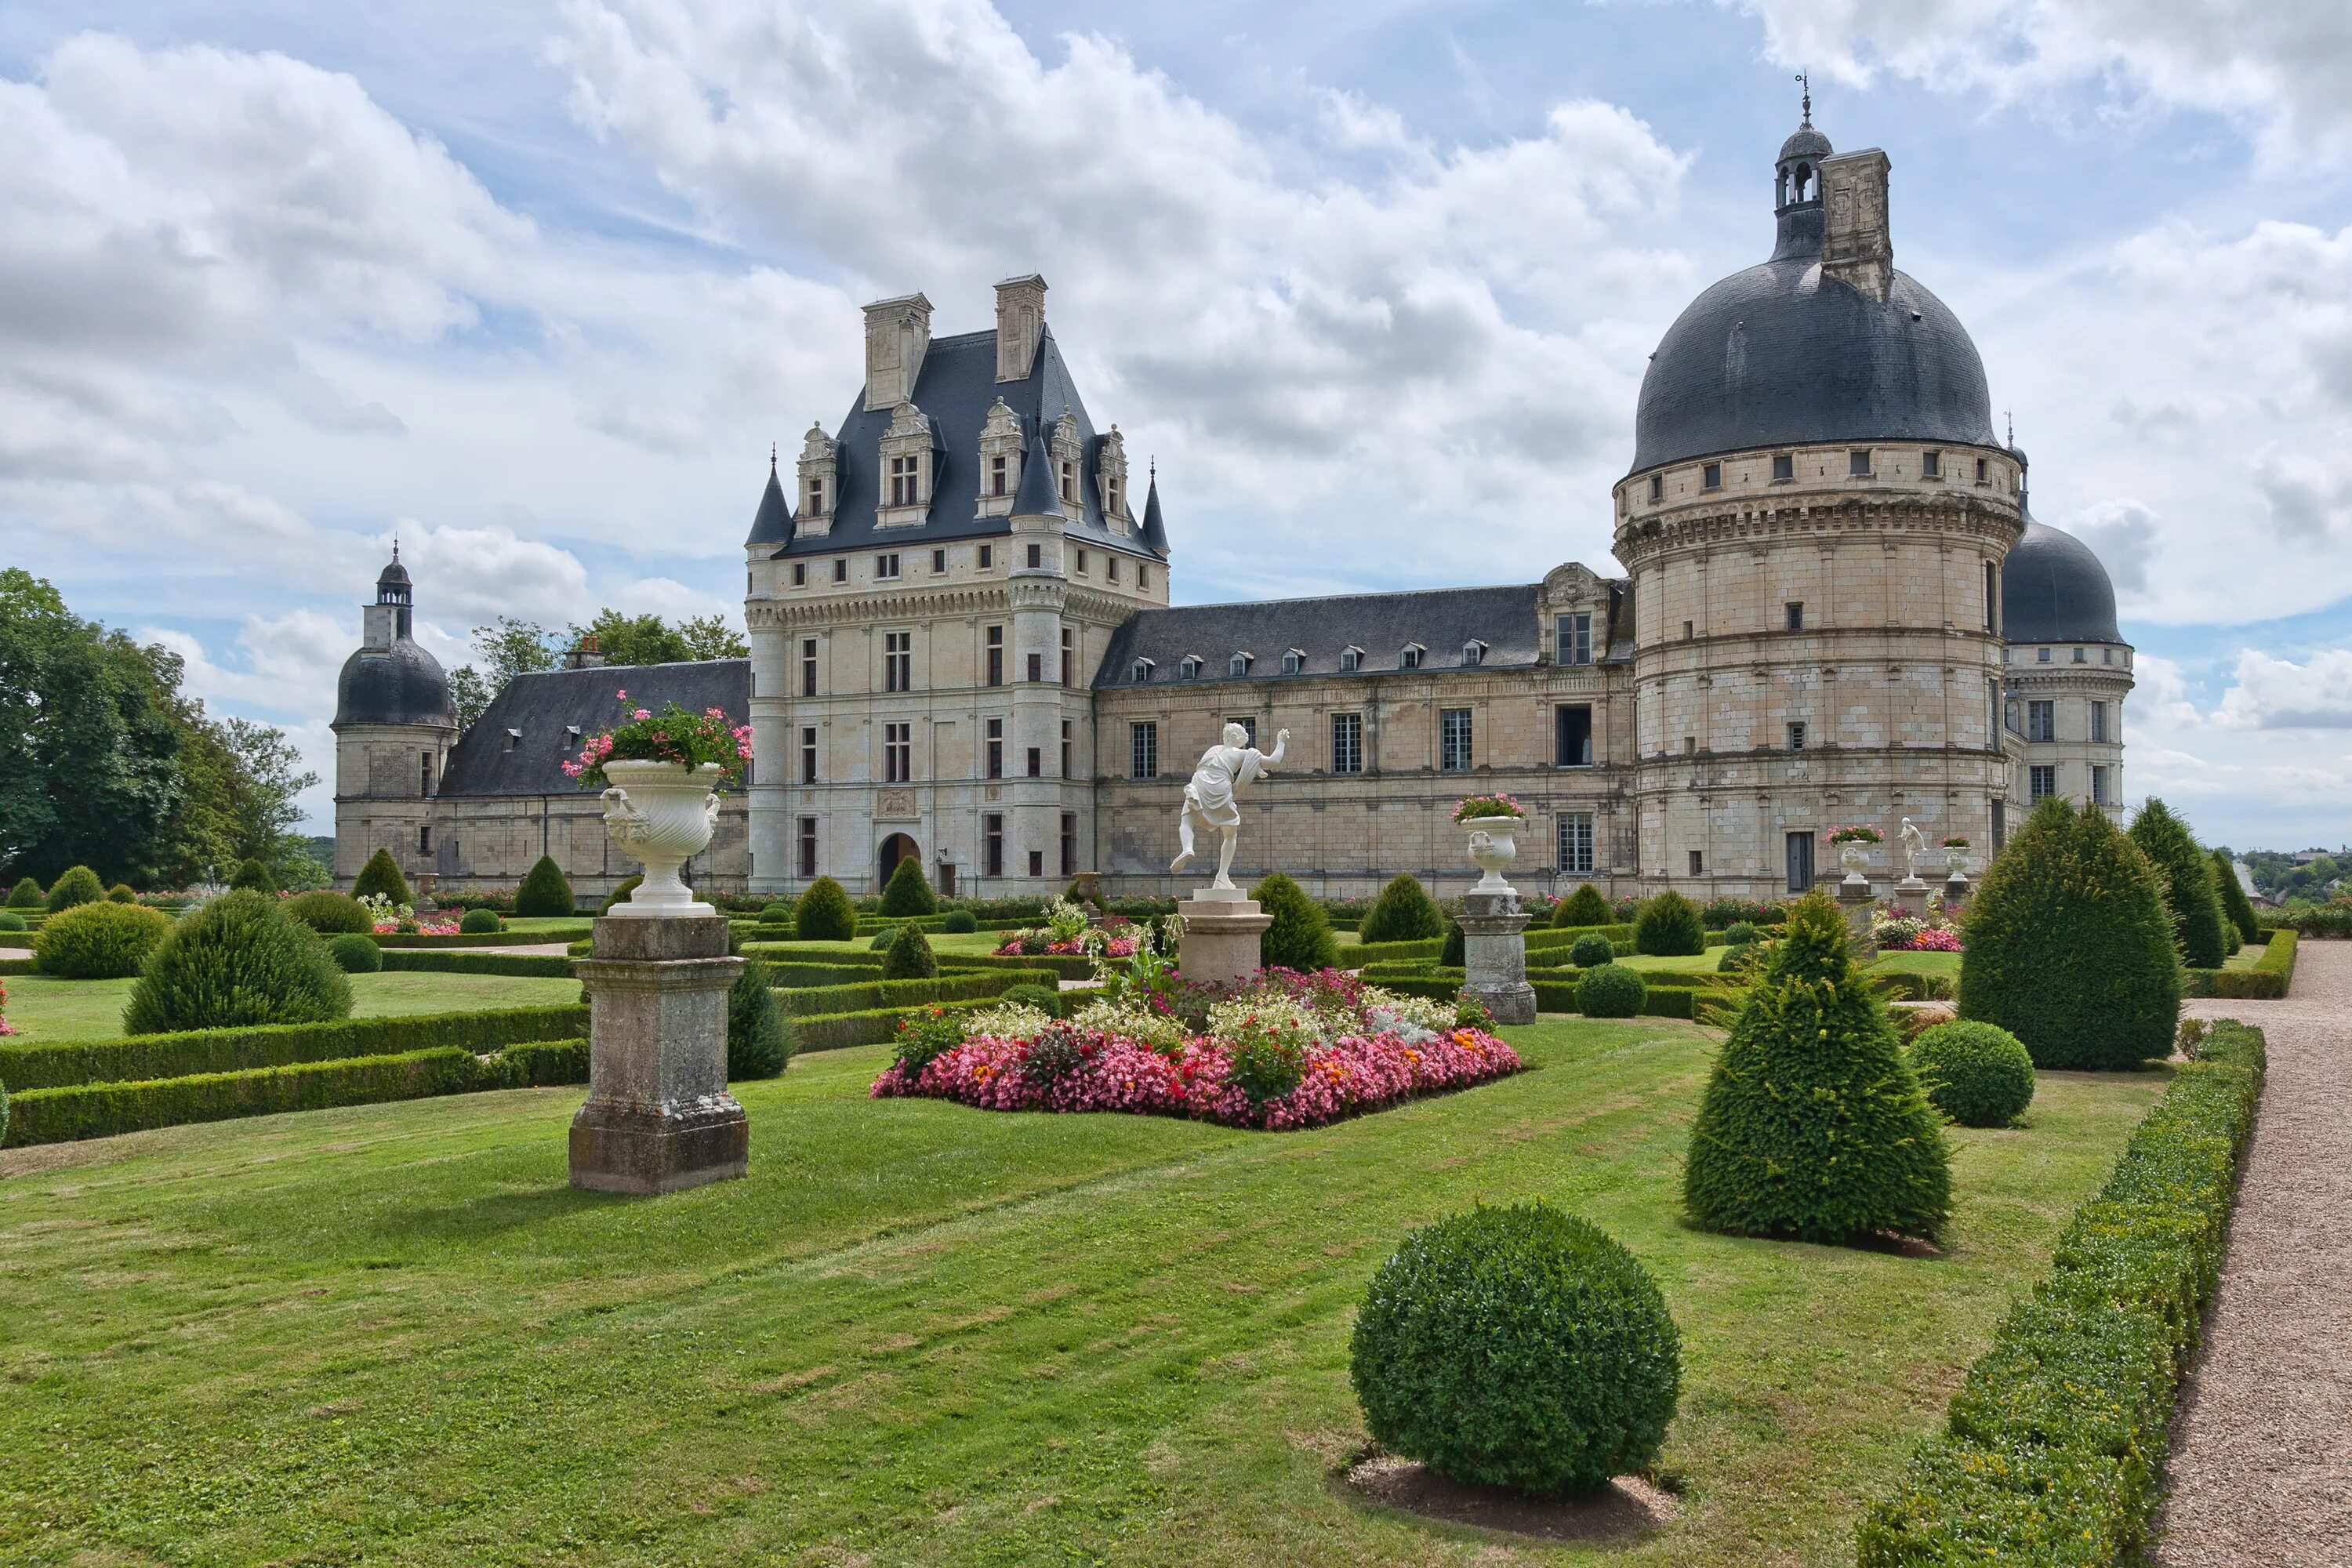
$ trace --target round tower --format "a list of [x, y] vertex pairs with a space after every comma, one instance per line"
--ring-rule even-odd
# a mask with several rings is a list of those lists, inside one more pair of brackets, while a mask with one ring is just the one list
[[337, 737], [335, 880], [346, 889], [378, 847], [389, 849], [408, 879], [436, 870], [433, 808], [446, 755], [458, 735], [448, 683], [438, 662], [413, 639], [413, 586], [394, 544], [393, 558], [379, 575], [375, 602], [364, 607], [362, 645], [347, 658], [339, 677], [337, 710], [331, 727]]
[[[2123, 796], [2122, 708], [2133, 683], [2133, 647], [2120, 637], [2111, 581], [2093, 550], [2074, 536], [2033, 520], [2021, 488], [2022, 536], [2004, 560], [2001, 577], [2005, 671], [2004, 726], [2014, 762], [2011, 797], [2027, 807], [2045, 795], [2059, 795], [2120, 814]], [[2014, 447], [2011, 452], [2022, 475], [2027, 460]]]

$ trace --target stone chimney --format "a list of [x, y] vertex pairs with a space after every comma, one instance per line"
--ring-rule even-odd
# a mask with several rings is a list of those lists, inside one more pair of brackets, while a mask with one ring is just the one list
[[599, 636], [593, 631], [583, 637], [578, 645], [567, 652], [564, 658], [565, 668], [572, 669], [603, 668], [606, 661], [601, 650]]
[[1041, 275], [1034, 274], [1007, 279], [996, 284], [996, 381], [1000, 383], [1021, 381], [1029, 375], [1044, 334], [1044, 296], [1048, 287]]
[[864, 406], [867, 409], [889, 409], [911, 400], [929, 342], [931, 303], [920, 293], [871, 303], [865, 307], [866, 388]]
[[1823, 159], [1820, 167], [1825, 218], [1822, 277], [1842, 281], [1884, 304], [1887, 300], [1894, 271], [1888, 215], [1889, 158], [1880, 150], [1869, 149]]

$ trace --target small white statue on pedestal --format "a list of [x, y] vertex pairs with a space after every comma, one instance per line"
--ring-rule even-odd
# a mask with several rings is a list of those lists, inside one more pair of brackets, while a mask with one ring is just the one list
[[1213, 890], [1236, 891], [1229, 875], [1240, 818], [1236, 796], [1242, 788], [1283, 761], [1288, 731], [1278, 731], [1275, 751], [1265, 754], [1249, 745], [1249, 732], [1239, 723], [1226, 723], [1222, 732], [1222, 742], [1205, 751], [1184, 791], [1179, 826], [1181, 853], [1170, 865], [1171, 873], [1180, 870], [1195, 857], [1195, 828], [1213, 830], [1222, 837]]
[[1927, 842], [1924, 833], [1906, 816], [1902, 818], [1899, 837], [1906, 861], [1905, 879], [1906, 882], [1918, 880], [1916, 868], [1916, 859], [1927, 851]]

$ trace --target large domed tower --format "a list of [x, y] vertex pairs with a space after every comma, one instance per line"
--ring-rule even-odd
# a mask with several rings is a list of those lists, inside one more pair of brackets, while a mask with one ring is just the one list
[[[2020, 494], [2023, 534], [2003, 563], [2001, 580], [2006, 668], [2005, 725], [2013, 759], [2011, 797], [2027, 805], [2047, 795], [2060, 795], [2119, 814], [2122, 801], [2122, 707], [2133, 683], [2133, 648], [2119, 636], [2113, 584], [2094, 551], [2074, 536], [2032, 520], [2025, 495]], [[2021, 474], [2025, 455], [2011, 449]]]
[[378, 577], [376, 601], [364, 608], [362, 646], [349, 657], [339, 676], [337, 713], [331, 726], [337, 735], [335, 881], [347, 889], [377, 847], [388, 848], [408, 878], [436, 867], [431, 816], [446, 755], [458, 734], [448, 683], [438, 662], [413, 639], [413, 584], [394, 545], [393, 559]]
[[1776, 160], [1776, 246], [1769, 259], [1712, 285], [1680, 315], [1653, 356], [1638, 400], [1636, 456], [1616, 489], [1615, 552], [1633, 577], [1638, 874], [1699, 897], [1778, 897], [1831, 873], [1827, 830], [1846, 822], [1874, 825], [1891, 840], [1906, 816], [1936, 840], [1957, 834], [1988, 853], [2007, 777], [2000, 736], [2000, 563], [2020, 535], [2019, 465], [1993, 431], [1983, 365], [1965, 329], [1937, 296], [1892, 265], [1887, 156], [1874, 149], [1839, 156], [1809, 116]]

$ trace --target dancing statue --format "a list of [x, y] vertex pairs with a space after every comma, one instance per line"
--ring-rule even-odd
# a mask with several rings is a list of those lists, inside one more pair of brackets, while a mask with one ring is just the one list
[[1240, 817], [1236, 797], [1240, 789], [1283, 761], [1288, 731], [1278, 731], [1273, 752], [1265, 754], [1249, 745], [1249, 732], [1240, 724], [1228, 722], [1222, 731], [1222, 742], [1204, 752], [1189, 784], [1184, 788], [1179, 826], [1181, 852], [1169, 867], [1171, 873], [1180, 870], [1195, 857], [1195, 828], [1213, 829], [1222, 837], [1213, 889], [1235, 890], [1230, 876]]
[[1916, 859], [1927, 849], [1926, 835], [1906, 816], [1902, 818], [1899, 837], [1906, 860], [1905, 880], [1916, 881]]

